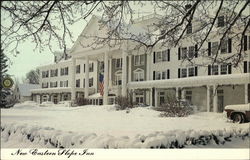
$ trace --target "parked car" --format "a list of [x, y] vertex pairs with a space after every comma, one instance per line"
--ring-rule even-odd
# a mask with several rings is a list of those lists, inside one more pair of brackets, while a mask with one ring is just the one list
[[228, 119], [233, 121], [235, 123], [243, 123], [249, 121], [250, 121], [250, 103], [246, 104], [242, 104], [232, 105], [227, 105], [224, 110], [224, 113]]

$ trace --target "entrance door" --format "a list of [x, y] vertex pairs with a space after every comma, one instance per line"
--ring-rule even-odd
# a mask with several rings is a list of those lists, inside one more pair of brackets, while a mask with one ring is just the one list
[[222, 95], [218, 96], [218, 112], [223, 112], [224, 108], [224, 96], [220, 96]]
[[58, 102], [58, 96], [54, 96], [53, 99], [54, 104], [57, 104]]
[[36, 95], [36, 102], [40, 104], [41, 103], [40, 100], [40, 95]]

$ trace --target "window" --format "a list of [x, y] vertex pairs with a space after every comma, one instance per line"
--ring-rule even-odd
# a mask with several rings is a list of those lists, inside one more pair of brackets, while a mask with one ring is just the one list
[[65, 101], [68, 100], [68, 96], [69, 98], [68, 94], [64, 94], [63, 97], [64, 102]]
[[145, 57], [145, 55], [135, 55], [134, 58], [134, 64], [135, 66], [144, 65]]
[[226, 40], [221, 40], [221, 54], [226, 53], [227, 53], [227, 49], [228, 45], [227, 47], [228, 41]]
[[223, 27], [225, 24], [224, 20], [224, 16], [219, 16], [218, 19], [218, 27]]
[[162, 60], [162, 52], [158, 52], [156, 53], [157, 57], [157, 62], [161, 62]]
[[42, 88], [48, 88], [48, 82], [44, 82], [46, 83], [42, 83]]
[[80, 73], [80, 65], [77, 65], [76, 68], [76, 73]]
[[64, 75], [68, 75], [68, 67], [64, 67], [66, 68], [61, 68], [61, 76]]
[[56, 88], [57, 86], [57, 81], [55, 82], [50, 82], [50, 88]]
[[218, 51], [219, 43], [217, 42], [212, 42], [212, 55], [216, 55], [217, 51]]
[[144, 71], [141, 69], [136, 69], [134, 72], [134, 81], [144, 81]]
[[49, 76], [49, 71], [43, 71], [42, 74], [42, 78], [48, 78]]
[[143, 104], [144, 102], [144, 96], [143, 92], [136, 92], [135, 95], [136, 103]]
[[89, 72], [93, 72], [94, 70], [94, 63], [91, 63], [89, 66]]
[[68, 87], [68, 80], [64, 81], [60, 81], [60, 87]]
[[186, 96], [185, 97], [187, 101], [191, 102], [192, 100], [192, 91], [186, 91], [186, 95], [185, 93]]
[[63, 87], [63, 81], [60, 81], [60, 87]]
[[76, 87], [78, 87], [79, 89], [80, 85], [80, 79], [77, 79], [76, 82]]
[[190, 68], [188, 68], [188, 76], [190, 77], [195, 76], [194, 67]]
[[100, 72], [104, 72], [104, 62], [102, 62], [104, 61], [100, 62], [99, 67]]
[[156, 72], [156, 78], [154, 79], [158, 80], [161, 80], [161, 72]]
[[190, 46], [189, 49], [188, 56], [189, 58], [193, 58], [194, 56], [195, 51], [195, 47], [194, 46]]
[[122, 58], [118, 58], [120, 59], [116, 59], [116, 68], [122, 68]]
[[122, 75], [116, 75], [115, 78], [115, 85], [122, 85]]
[[213, 65], [212, 68], [212, 75], [218, 75], [218, 65]]
[[221, 65], [221, 75], [227, 74], [227, 66], [228, 65], [225, 64]]
[[181, 70], [181, 76], [182, 78], [187, 77], [187, 70], [188, 69], [184, 68], [182, 69]]
[[167, 79], [167, 72], [165, 71], [163, 72], [162, 73], [162, 79]]
[[58, 76], [58, 69], [53, 69], [55, 70], [50, 70], [50, 73], [51, 77], [55, 77]]
[[164, 104], [165, 100], [165, 96], [164, 98], [165, 94], [165, 92], [159, 92], [160, 98], [160, 105]]
[[182, 48], [182, 59], [185, 59], [187, 56], [187, 47], [183, 47], [185, 48]]
[[169, 57], [168, 59], [169, 56], [168, 53], [169, 55], [168, 50], [164, 50], [163, 52], [162, 50], [162, 61], [169, 61]]
[[89, 79], [89, 87], [93, 87], [93, 77]]
[[187, 26], [187, 34], [191, 34], [192, 32], [192, 23], [189, 23]]

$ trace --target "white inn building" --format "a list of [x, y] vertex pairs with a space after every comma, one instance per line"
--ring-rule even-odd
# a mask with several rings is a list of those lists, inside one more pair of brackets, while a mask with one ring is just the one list
[[[90, 103], [98, 105], [114, 103], [114, 98], [118, 96], [126, 96], [132, 93], [134, 101], [153, 106], [158, 106], [166, 102], [172, 97], [189, 100], [193, 104], [197, 106], [199, 111], [205, 111], [222, 112], [225, 106], [231, 104], [240, 104], [249, 103], [250, 50], [250, 35], [248, 31], [244, 38], [244, 47], [243, 45], [244, 58], [236, 68], [229, 64], [212, 64], [210, 58], [215, 56], [215, 51], [221, 35], [215, 34], [215, 31], [222, 29], [224, 24], [223, 15], [219, 15], [218, 27], [216, 27], [202, 47], [206, 52], [207, 56], [201, 56], [197, 51], [197, 45], [194, 45], [189, 35], [195, 30], [199, 28], [199, 23], [194, 22], [188, 29], [187, 33], [181, 41], [179, 46], [175, 47], [162, 47], [161, 43], [156, 45], [151, 53], [147, 53], [142, 49], [134, 50], [135, 42], [128, 41], [113, 47], [98, 46], [93, 49], [92, 47], [83, 47], [82, 44], [89, 45], [94, 40], [85, 36], [105, 35], [106, 29], [99, 27], [99, 17], [93, 16], [69, 52], [71, 58], [66, 60], [62, 60], [54, 64], [39, 67], [41, 74], [40, 81], [41, 89], [36, 89], [32, 90], [33, 99], [39, 102], [48, 101], [52, 101], [56, 103], [59, 101], [70, 100], [74, 101], [77, 97], [84, 97], [90, 101]], [[237, 52], [233, 45], [239, 42], [229, 36], [223, 41], [218, 57], [229, 57]], [[137, 32], [145, 29], [148, 25], [153, 23], [158, 20], [156, 15], [150, 15], [136, 20], [132, 27], [132, 32]], [[103, 97], [100, 93], [100, 72], [104, 75], [104, 84]], [[192, 58], [193, 64], [188, 61], [182, 59], [187, 57]], [[195, 65], [197, 64], [207, 64], [205, 65]]]

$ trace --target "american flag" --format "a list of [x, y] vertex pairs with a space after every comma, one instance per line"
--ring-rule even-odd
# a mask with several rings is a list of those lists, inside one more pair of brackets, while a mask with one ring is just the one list
[[104, 94], [104, 80], [103, 82], [104, 78], [103, 74], [100, 73], [99, 76], [99, 87], [100, 95], [103, 96]]

